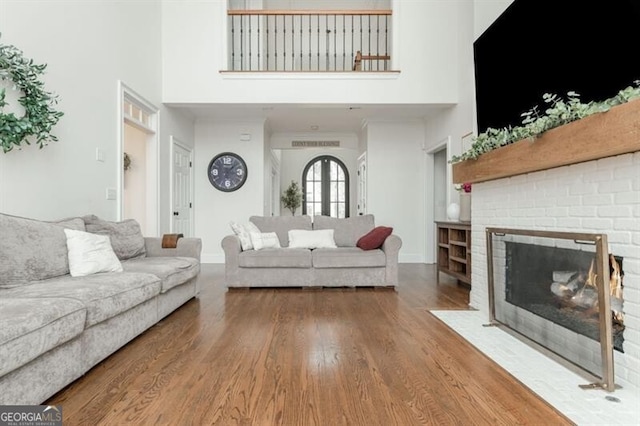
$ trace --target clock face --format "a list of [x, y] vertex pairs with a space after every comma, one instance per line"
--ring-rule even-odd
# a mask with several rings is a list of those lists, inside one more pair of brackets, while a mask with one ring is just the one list
[[247, 176], [247, 168], [246, 164], [242, 158], [236, 154], [228, 152], [224, 152], [214, 157], [209, 164], [207, 173], [210, 183], [217, 189], [225, 192], [229, 192], [237, 190], [245, 183]]

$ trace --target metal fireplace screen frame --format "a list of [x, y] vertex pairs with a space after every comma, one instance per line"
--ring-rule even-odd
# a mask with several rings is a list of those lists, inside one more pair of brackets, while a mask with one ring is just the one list
[[584, 388], [601, 388], [611, 392], [615, 391], [614, 376], [612, 324], [610, 294], [607, 290], [609, 281], [609, 268], [608, 245], [606, 234], [599, 234], [564, 232], [530, 230], [499, 228], [486, 228], [487, 267], [489, 287], [488, 291], [490, 322], [494, 324], [500, 324], [508, 328], [513, 329], [512, 327], [496, 319], [493, 256], [493, 236], [514, 235], [518, 236], [573, 240], [576, 244], [595, 244], [596, 267], [598, 296], [600, 341], [602, 368], [601, 382], [580, 386]]

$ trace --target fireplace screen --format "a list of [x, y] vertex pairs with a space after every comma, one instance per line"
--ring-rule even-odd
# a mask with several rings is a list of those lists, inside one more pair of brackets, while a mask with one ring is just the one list
[[624, 352], [623, 277], [623, 258], [607, 252], [606, 235], [592, 234], [515, 230], [488, 228], [487, 233], [487, 242], [490, 297], [492, 320], [507, 326], [588, 371], [603, 378], [599, 386], [613, 391], [613, 349]]

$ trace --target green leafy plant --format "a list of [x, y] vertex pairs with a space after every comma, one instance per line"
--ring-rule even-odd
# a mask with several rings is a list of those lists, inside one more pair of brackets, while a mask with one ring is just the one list
[[521, 126], [500, 128], [502, 129], [489, 128], [484, 132], [473, 138], [471, 148], [459, 156], [453, 156], [451, 162], [454, 163], [467, 160], [476, 159], [483, 154], [503, 146], [525, 139], [535, 139], [548, 130], [597, 113], [608, 111], [611, 107], [625, 103], [640, 97], [640, 80], [635, 80], [635, 86], [630, 86], [618, 92], [616, 96], [600, 102], [581, 103], [579, 95], [575, 92], [568, 92], [566, 99], [553, 94], [543, 94], [543, 101], [550, 106], [542, 113], [536, 106], [521, 115], [523, 119]]
[[39, 79], [46, 69], [46, 64], [35, 64], [32, 59], [25, 58], [22, 51], [13, 46], [0, 44], [0, 80], [13, 83], [13, 88], [21, 92], [18, 102], [24, 109], [24, 116], [18, 117], [14, 112], [4, 113], [3, 108], [8, 105], [6, 101], [6, 88], [0, 88], [0, 144], [4, 153], [11, 151], [15, 147], [20, 147], [23, 142], [27, 144], [34, 142], [42, 149], [48, 142], [59, 140], [51, 132], [53, 127], [64, 114], [54, 108], [58, 101], [58, 96], [44, 89], [44, 83]]
[[281, 197], [281, 201], [284, 207], [290, 210], [293, 216], [297, 208], [301, 206], [302, 202], [302, 193], [298, 184], [298, 183], [292, 180], [288, 188], [286, 189]]

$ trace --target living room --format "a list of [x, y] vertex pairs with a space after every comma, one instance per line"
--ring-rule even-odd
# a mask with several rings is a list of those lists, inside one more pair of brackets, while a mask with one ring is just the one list
[[[362, 1], [353, 3], [371, 10], [392, 9], [391, 65], [389, 72], [271, 73], [234, 72], [230, 68], [228, 5], [226, 1], [35, 2], [0, 0], [0, 44], [15, 45], [36, 62], [48, 64], [43, 79], [47, 88], [61, 97], [57, 108], [65, 113], [52, 132], [59, 138], [41, 150], [29, 145], [0, 156], [0, 213], [49, 220], [93, 214], [110, 221], [124, 220], [123, 124], [122, 109], [123, 92], [156, 108], [158, 130], [154, 137], [156, 172], [148, 179], [148, 192], [155, 194], [143, 234], [152, 238], [176, 231], [172, 193], [172, 165], [174, 141], [179, 140], [193, 155], [192, 194], [189, 232], [184, 236], [202, 238], [202, 267], [213, 266], [209, 276], [220, 278], [219, 269], [226, 261], [221, 242], [230, 232], [229, 222], [247, 222], [252, 215], [290, 214], [278, 204], [280, 194], [310, 160], [327, 153], [343, 161], [351, 177], [351, 216], [358, 212], [358, 171], [361, 155], [366, 153], [366, 212], [375, 214], [376, 224], [390, 226], [402, 239], [399, 266], [433, 265], [436, 260], [436, 219], [445, 219], [444, 207], [459, 200], [448, 164], [443, 166], [448, 184], [434, 188], [434, 161], [443, 161], [436, 154], [445, 150], [446, 160], [463, 152], [463, 136], [476, 131], [473, 42], [513, 1]], [[236, 152], [246, 163], [250, 176], [240, 190], [232, 192], [215, 191], [205, 174], [211, 159], [223, 152]], [[293, 146], [292, 141], [340, 141], [339, 147], [317, 148]], [[305, 2], [279, 2], [275, 8], [293, 9]], [[476, 292], [471, 303], [486, 304], [485, 295]], [[341, 2], [331, 2], [331, 9], [343, 9]], [[629, 256], [625, 267], [632, 270], [634, 264]], [[257, 2], [247, 2], [247, 8], [258, 8]]]

